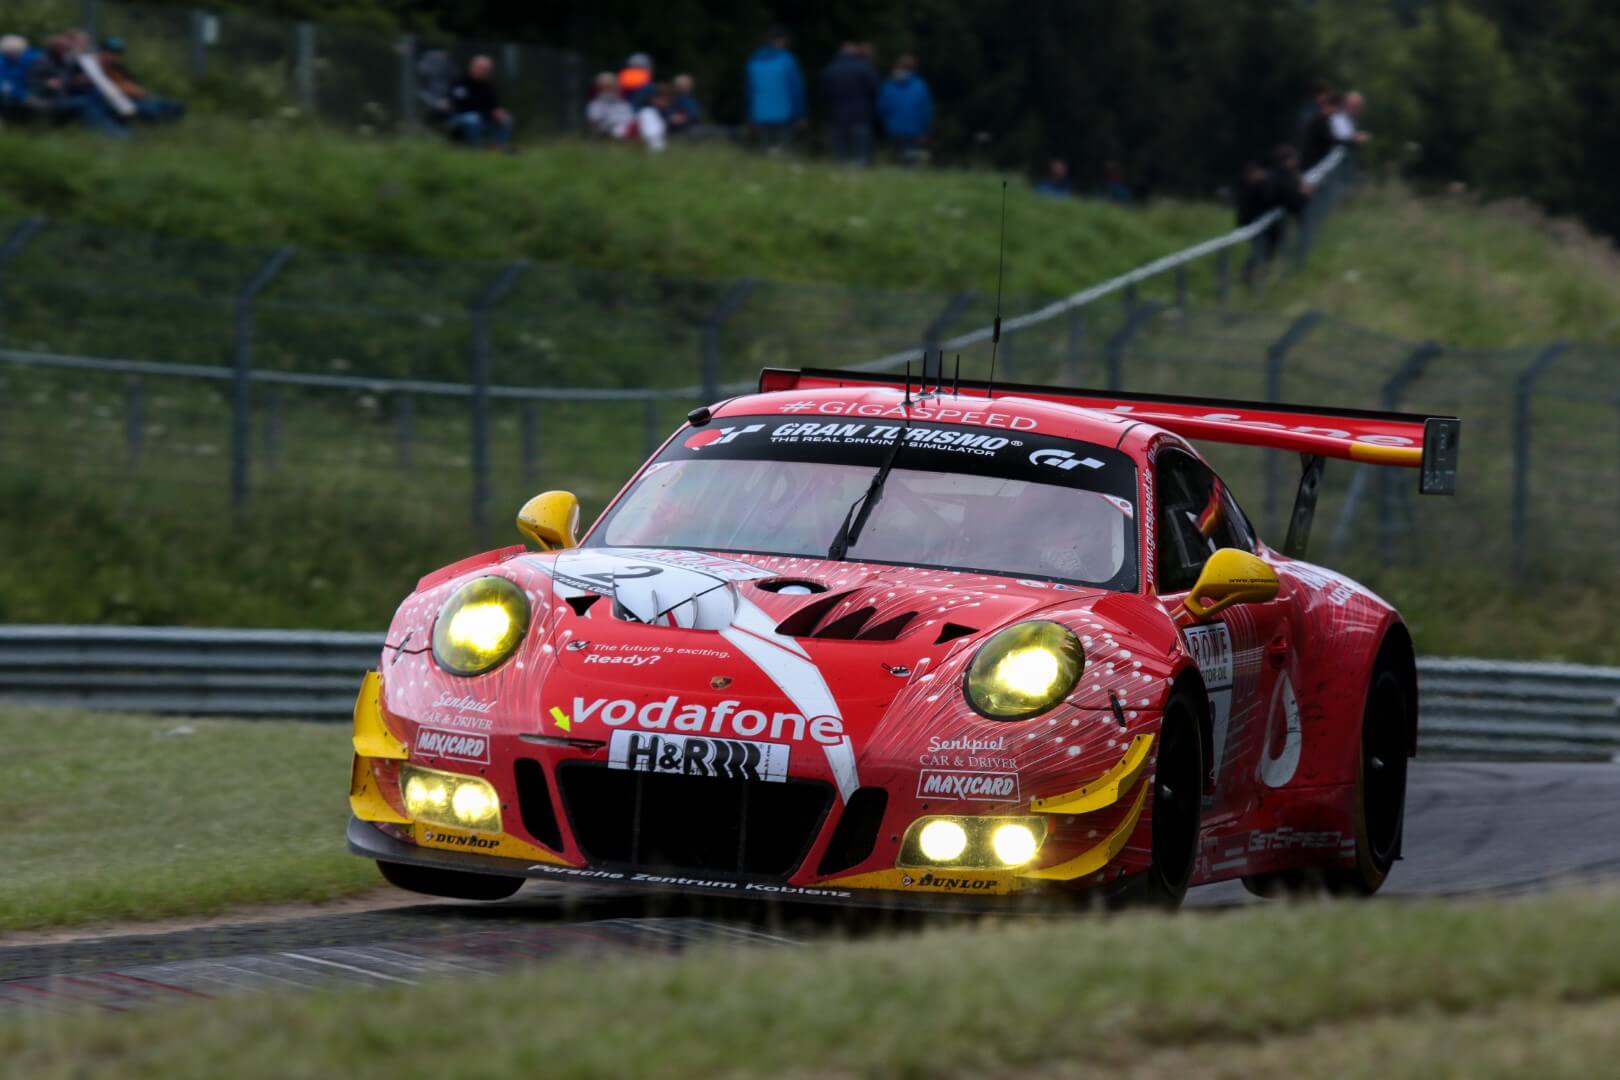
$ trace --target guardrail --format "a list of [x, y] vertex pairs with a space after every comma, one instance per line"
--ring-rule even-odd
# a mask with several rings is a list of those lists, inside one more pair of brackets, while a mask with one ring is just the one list
[[[383, 635], [363, 632], [55, 626], [0, 626], [0, 701], [116, 711], [342, 721], [350, 716], [361, 673], [377, 664]], [[1475, 659], [1420, 658], [1420, 751], [1443, 756], [1620, 760], [1620, 668]]]

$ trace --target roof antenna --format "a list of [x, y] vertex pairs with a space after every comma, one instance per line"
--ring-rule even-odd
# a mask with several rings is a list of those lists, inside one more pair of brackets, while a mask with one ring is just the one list
[[908, 355], [906, 360], [905, 379], [905, 397], [904, 404], [908, 410], [911, 404], [910, 387], [911, 362]]
[[1002, 287], [1004, 268], [1007, 182], [1004, 178], [1002, 186], [1001, 223], [998, 257], [998, 275], [996, 304], [992, 340], [992, 354], [989, 378], [986, 384], [986, 398], [993, 398], [993, 385], [997, 354], [1001, 334], [1002, 312]]
[[952, 396], [959, 396], [960, 376], [961, 359], [959, 351], [956, 356]]

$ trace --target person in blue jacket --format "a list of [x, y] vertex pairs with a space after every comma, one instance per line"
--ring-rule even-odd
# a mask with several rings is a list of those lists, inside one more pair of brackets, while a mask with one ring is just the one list
[[807, 125], [806, 95], [802, 73], [797, 60], [788, 49], [788, 37], [784, 29], [773, 27], [765, 36], [764, 44], [751, 55], [746, 66], [747, 120], [766, 149], [784, 148], [790, 145], [796, 132]]
[[933, 104], [926, 82], [916, 72], [917, 62], [914, 56], [904, 55], [897, 60], [890, 79], [884, 83], [877, 100], [877, 112], [884, 130], [893, 146], [898, 160], [903, 164], [913, 164], [923, 159], [923, 146], [927, 141], [933, 118]]
[[0, 118], [21, 118], [28, 115], [30, 102], [29, 74], [31, 69], [41, 56], [40, 50], [29, 47], [26, 39], [18, 35], [8, 34], [0, 38]]

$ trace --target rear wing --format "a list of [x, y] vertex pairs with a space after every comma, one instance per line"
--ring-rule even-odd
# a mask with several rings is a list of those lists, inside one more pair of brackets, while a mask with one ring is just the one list
[[[1130, 416], [1190, 439], [1261, 447], [1301, 453], [1312, 470], [1311, 459], [1336, 458], [1376, 465], [1419, 469], [1419, 490], [1424, 494], [1455, 494], [1460, 420], [1456, 417], [1207, 398], [1000, 383], [993, 390], [1003, 396], [1040, 400]], [[760, 377], [760, 392], [853, 386], [904, 386], [904, 376], [823, 369], [766, 369]], [[988, 397], [991, 388], [984, 380], [962, 380], [949, 383], [956, 394]]]

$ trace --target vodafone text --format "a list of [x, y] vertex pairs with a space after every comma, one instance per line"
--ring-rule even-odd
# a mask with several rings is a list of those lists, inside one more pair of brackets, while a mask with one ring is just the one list
[[767, 712], [756, 709], [743, 709], [738, 700], [722, 700], [711, 707], [700, 703], [682, 703], [676, 695], [641, 704], [628, 699], [573, 699], [572, 723], [581, 725], [595, 717], [612, 728], [632, 723], [643, 729], [733, 736], [747, 738], [766, 736], [774, 740], [803, 741], [806, 736], [823, 745], [837, 745], [844, 740], [843, 723], [838, 717], [822, 716], [811, 718], [792, 712]]

